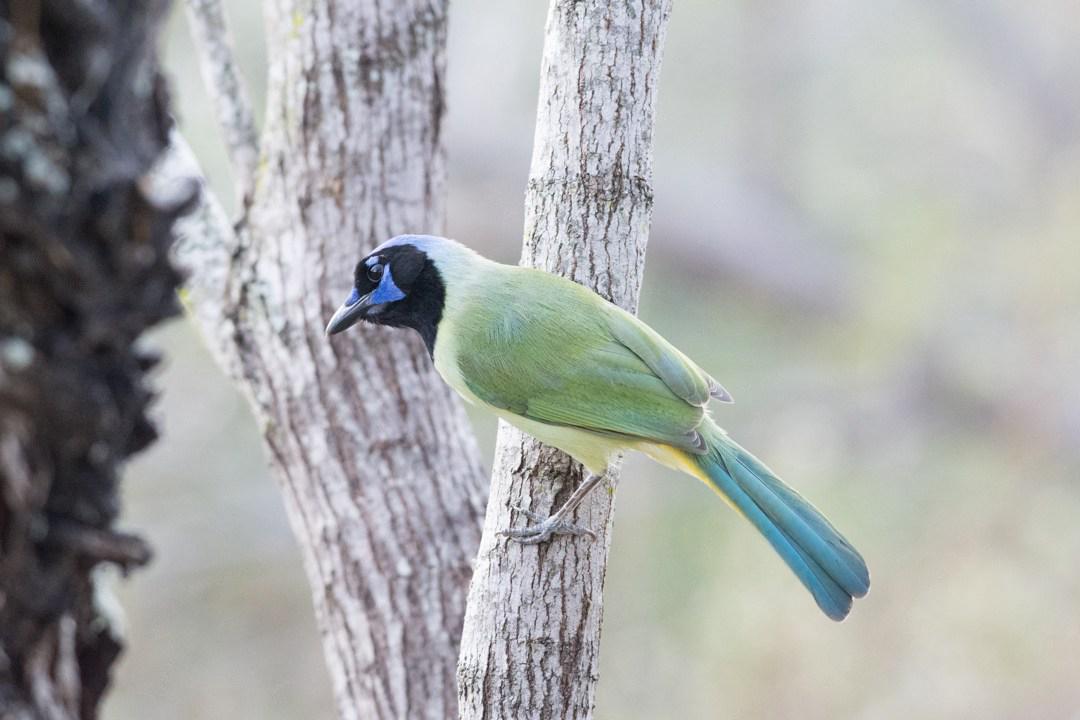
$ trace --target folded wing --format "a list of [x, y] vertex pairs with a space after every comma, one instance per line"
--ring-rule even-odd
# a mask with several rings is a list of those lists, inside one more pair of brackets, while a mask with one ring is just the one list
[[535, 421], [670, 445], [699, 455], [706, 449], [698, 430], [715, 381], [643, 323], [576, 284], [548, 275], [533, 274], [526, 285], [472, 310], [458, 358], [459, 369], [470, 390], [485, 403]]

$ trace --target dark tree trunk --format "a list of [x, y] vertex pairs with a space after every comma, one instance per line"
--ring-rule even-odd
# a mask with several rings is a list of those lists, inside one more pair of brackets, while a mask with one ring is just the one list
[[0, 718], [94, 718], [109, 680], [110, 668], [123, 645], [103, 613], [95, 570], [104, 562], [128, 569], [148, 561], [149, 549], [140, 539], [113, 529], [119, 507], [118, 469], [126, 458], [150, 444], [157, 435], [145, 412], [153, 396], [145, 379], [156, 358], [136, 345], [145, 329], [176, 313], [178, 275], [169, 262], [171, 224], [187, 198], [151, 198], [142, 179], [167, 142], [166, 98], [155, 51], [157, 31], [166, 3], [11, 0], [0, 5]]

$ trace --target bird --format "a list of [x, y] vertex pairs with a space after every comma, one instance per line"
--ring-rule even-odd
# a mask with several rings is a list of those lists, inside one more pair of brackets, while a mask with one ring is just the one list
[[811, 594], [826, 616], [839, 622], [849, 614], [854, 600], [868, 594], [871, 579], [865, 560], [850, 542], [810, 503], [728, 435], [710, 416], [709, 402], [730, 403], [733, 397], [712, 377], [640, 319], [571, 280], [539, 270], [494, 262], [455, 240], [429, 235], [398, 235], [379, 245], [355, 265], [352, 291], [328, 321], [326, 335], [338, 334], [360, 321], [418, 331], [438, 373], [466, 401], [484, 407], [544, 443], [564, 451], [587, 469], [585, 478], [568, 500], [548, 518], [518, 507], [532, 525], [501, 531], [509, 540], [529, 544], [551, 541], [556, 535], [596, 535], [570, 521], [574, 509], [601, 482], [612, 458], [629, 449], [703, 481], [743, 515], [765, 538]]

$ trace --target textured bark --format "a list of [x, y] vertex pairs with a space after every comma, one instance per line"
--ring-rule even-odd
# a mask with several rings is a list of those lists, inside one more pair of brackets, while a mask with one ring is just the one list
[[[648, 1], [638, 5], [587, 0], [579, 2], [554, 1], [547, 22], [535, 142], [526, 201], [525, 242], [522, 263], [571, 277], [631, 311], [636, 310], [652, 208], [651, 167], [654, 112], [662, 48], [670, 4], [667, 0]], [[581, 469], [564, 456], [503, 423], [501, 427], [481, 547], [470, 590], [459, 664], [459, 699], [462, 718], [582, 718], [591, 716], [598, 673], [603, 587], [609, 544], [617, 469], [577, 510], [576, 522], [599, 532], [598, 539], [558, 537], [549, 545], [519, 546], [496, 536], [501, 529], [527, 521], [510, 510], [516, 505], [547, 514], [563, 503], [581, 478]]]
[[354, 264], [368, 248], [398, 233], [440, 231], [444, 212], [444, 155], [440, 134], [444, 111], [446, 8], [441, 0], [400, 2], [317, 0], [313, 3], [285, 0], [267, 5], [270, 89], [253, 201], [235, 233], [221, 222], [221, 211], [211, 201], [192, 216], [179, 256], [193, 271], [191, 301], [207, 333], [251, 397], [304, 559], [341, 718], [447, 718], [456, 714], [455, 663], [471, 561], [478, 542], [484, 496], [483, 475], [471, 429], [459, 403], [437, 377], [421, 341], [412, 334], [368, 326], [329, 340], [322, 333], [327, 319], [349, 292]]
[[168, 121], [165, 94], [154, 45], [164, 3], [76, 3], [58, 2], [6, 2], [0, 10], [0, 718], [60, 720], [95, 717], [122, 643], [104, 610], [95, 570], [107, 562], [127, 569], [149, 561], [149, 549], [139, 538], [116, 531], [119, 465], [157, 437], [145, 411], [153, 396], [144, 377], [157, 358], [136, 346], [143, 331], [178, 311], [175, 294], [180, 278], [168, 261], [172, 220], [191, 197], [190, 188], [166, 204], [150, 194], [141, 179], [166, 143]]

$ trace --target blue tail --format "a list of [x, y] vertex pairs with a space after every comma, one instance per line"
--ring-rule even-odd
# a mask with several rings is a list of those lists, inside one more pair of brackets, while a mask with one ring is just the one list
[[759, 530], [812, 594], [817, 603], [827, 616], [838, 621], [846, 617], [854, 599], [866, 595], [870, 587], [869, 571], [861, 555], [812, 505], [784, 483], [759, 460], [728, 437], [726, 433], [708, 421], [711, 427], [701, 428], [709, 448], [708, 453], [694, 458], [714, 487], [731, 501], [738, 510]]

